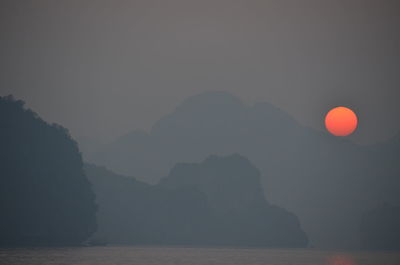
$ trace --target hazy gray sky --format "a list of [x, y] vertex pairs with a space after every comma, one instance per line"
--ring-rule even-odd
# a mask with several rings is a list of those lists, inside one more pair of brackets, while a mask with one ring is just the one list
[[138, 128], [147, 129], [159, 118], [169, 112], [186, 97], [207, 90], [225, 90], [233, 93], [249, 103], [267, 101], [287, 111], [303, 124], [322, 129], [324, 112], [335, 105], [344, 105], [354, 108], [360, 117], [360, 127], [353, 139], [365, 143], [386, 139], [400, 131], [400, 72], [400, 5], [398, 0], [333, 0], [329, 1], [315, 0], [270, 1], [262, 0], [206, 0], [76, 1], [33, 1], [2, 0], [0, 4], [0, 95], [12, 94], [24, 100], [46, 120], [59, 123], [70, 129], [73, 136], [92, 136], [99, 139], [110, 139]]

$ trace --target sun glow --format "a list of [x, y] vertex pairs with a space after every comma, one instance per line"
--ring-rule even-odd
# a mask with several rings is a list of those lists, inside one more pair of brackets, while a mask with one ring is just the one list
[[325, 118], [325, 125], [327, 130], [332, 134], [336, 136], [347, 136], [351, 134], [356, 130], [358, 123], [358, 119], [355, 113], [351, 109], [344, 107], [336, 107], [328, 112]]

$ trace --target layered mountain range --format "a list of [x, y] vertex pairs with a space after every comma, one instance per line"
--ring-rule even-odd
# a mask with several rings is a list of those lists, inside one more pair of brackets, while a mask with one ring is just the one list
[[369, 209], [382, 202], [398, 204], [400, 200], [400, 135], [387, 142], [370, 146], [360, 146], [343, 138], [337, 137], [303, 126], [285, 112], [267, 103], [259, 103], [249, 106], [231, 94], [217, 91], [205, 93], [188, 98], [173, 111], [156, 122], [149, 132], [135, 131], [119, 138], [115, 141], [93, 151], [83, 150], [86, 160], [109, 168], [118, 173], [137, 176], [140, 180], [150, 183], [157, 183], [178, 162], [199, 162], [211, 155], [227, 155], [238, 153], [248, 158], [261, 172], [261, 180], [266, 197], [272, 203], [282, 206], [299, 216], [302, 226], [310, 238], [311, 244], [320, 247], [354, 248], [359, 246], [359, 220], [362, 212]]

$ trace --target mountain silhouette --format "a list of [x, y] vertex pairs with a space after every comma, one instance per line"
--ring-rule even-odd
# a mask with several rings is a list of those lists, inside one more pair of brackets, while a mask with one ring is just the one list
[[107, 239], [110, 243], [145, 244], [216, 245], [284, 247], [307, 247], [308, 240], [301, 228], [297, 217], [283, 209], [266, 202], [259, 179], [259, 171], [246, 159], [238, 155], [223, 157], [210, 156], [203, 163], [177, 164], [159, 184], [155, 185], [146, 184], [131, 177], [120, 176], [106, 169], [92, 165], [86, 165], [86, 172], [93, 186], [99, 207], [98, 216], [99, 229], [95, 237]]
[[245, 158], [239, 155], [223, 156], [209, 156], [201, 163], [181, 163], [176, 165], [165, 178], [161, 179], [160, 185], [169, 189], [195, 189], [204, 193], [215, 217], [220, 225], [213, 234], [219, 235], [224, 244], [238, 244], [262, 246], [299, 247], [307, 246], [308, 240], [305, 234], [300, 228], [300, 224], [296, 216], [279, 207], [267, 203], [260, 182], [260, 172]]
[[24, 107], [24, 102], [9, 97], [0, 97], [0, 210], [1, 214], [0, 223], [0, 244], [7, 246], [35, 246], [76, 245], [81, 243], [91, 235], [96, 229], [94, 194], [83, 171], [83, 163], [76, 142], [72, 140], [65, 128], [55, 124], [51, 125], [42, 120], [36, 113]]
[[174, 166], [167, 177], [161, 179], [160, 185], [169, 189], [194, 188], [204, 192], [213, 209], [219, 213], [226, 211], [240, 211], [256, 204], [266, 204], [263, 191], [260, 182], [260, 172], [246, 159], [238, 155], [234, 155], [225, 157], [211, 156], [201, 163], [180, 163]]
[[92, 155], [87, 156], [87, 160], [105, 166], [118, 173], [139, 176], [141, 180], [150, 183], [155, 183], [168, 173], [169, 169], [179, 162], [201, 161], [211, 154], [222, 155], [236, 153], [246, 156], [262, 172], [261, 179], [268, 201], [281, 206], [299, 216], [301, 222], [313, 245], [323, 247], [355, 248], [360, 246], [358, 224], [362, 213], [381, 200], [399, 204], [399, 158], [398, 154], [399, 144], [394, 141], [373, 146], [363, 147], [346, 140], [301, 125], [285, 112], [267, 103], [258, 103], [250, 107], [228, 92], [212, 91], [188, 98], [171, 113], [157, 121], [149, 132], [136, 131], [121, 137]]
[[211, 214], [203, 194], [195, 190], [185, 190], [169, 191], [162, 188], [141, 182], [132, 177], [121, 176], [101, 167], [93, 165], [85, 165], [85, 171], [91, 183], [96, 196], [96, 201], [99, 207], [97, 215], [98, 225], [98, 230], [94, 236], [110, 243], [119, 244], [150, 244], [154, 245], [175, 244], [191, 245], [196, 244], [205, 244], [206, 231], [203, 229], [211, 223]]

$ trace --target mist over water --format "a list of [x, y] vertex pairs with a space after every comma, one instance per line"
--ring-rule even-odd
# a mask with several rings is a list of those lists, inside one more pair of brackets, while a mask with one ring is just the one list
[[233, 248], [191, 248], [169, 247], [141, 247], [119, 246], [111, 246], [109, 247], [65, 248], [2, 249], [0, 249], [0, 258], [2, 264], [15, 265], [52, 265], [56, 264], [65, 265], [108, 265], [112, 264], [163, 265], [399, 265], [400, 253], [380, 252], [371, 253], [363, 252], [351, 252], [329, 251], [299, 249], [295, 250], [291, 249]]

